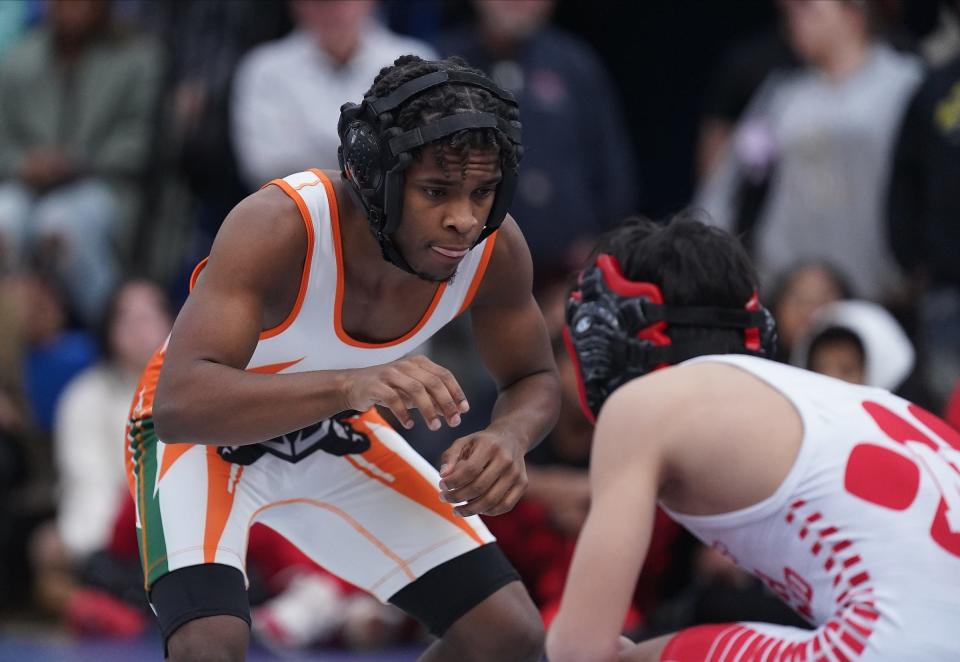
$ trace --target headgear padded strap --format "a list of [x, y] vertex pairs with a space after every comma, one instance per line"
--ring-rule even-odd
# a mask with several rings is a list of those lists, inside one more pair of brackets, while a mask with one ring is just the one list
[[426, 90], [449, 82], [462, 83], [482, 88], [504, 101], [517, 104], [512, 94], [498, 87], [489, 80], [481, 76], [467, 72], [445, 71], [438, 71], [419, 77], [401, 85], [386, 97], [365, 99], [375, 114], [379, 114], [391, 111], [403, 104], [408, 99]]
[[492, 128], [499, 129], [513, 141], [518, 142], [520, 138], [520, 129], [490, 113], [484, 112], [465, 112], [441, 118], [423, 126], [412, 129], [389, 140], [388, 144], [392, 154], [396, 155], [424, 145], [444, 137], [465, 129]]

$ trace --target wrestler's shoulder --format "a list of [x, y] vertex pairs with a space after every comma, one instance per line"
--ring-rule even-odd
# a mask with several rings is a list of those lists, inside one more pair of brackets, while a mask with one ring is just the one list
[[241, 241], [253, 244], [265, 249], [271, 245], [298, 244], [305, 240], [304, 224], [297, 203], [282, 190], [275, 186], [267, 186], [249, 195], [238, 203], [226, 217], [218, 233], [218, 243]]

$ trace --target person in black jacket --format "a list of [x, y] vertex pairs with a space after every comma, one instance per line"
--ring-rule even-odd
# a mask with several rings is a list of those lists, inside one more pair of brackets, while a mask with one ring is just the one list
[[914, 96], [903, 122], [897, 145], [888, 198], [887, 218], [890, 246], [897, 260], [924, 288], [918, 303], [919, 340], [928, 355], [927, 378], [936, 395], [944, 401], [960, 377], [960, 262], [956, 259], [960, 252], [960, 159], [960, 54], [941, 67], [932, 70]]

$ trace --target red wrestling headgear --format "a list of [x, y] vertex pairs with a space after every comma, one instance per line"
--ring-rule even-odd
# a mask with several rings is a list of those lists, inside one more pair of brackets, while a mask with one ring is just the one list
[[[600, 254], [594, 263], [581, 274], [578, 286], [569, 296], [566, 312], [565, 342], [576, 368], [581, 404], [588, 418], [593, 422], [607, 397], [623, 383], [656, 369], [702, 355], [733, 352], [769, 357], [775, 353], [776, 329], [772, 315], [760, 305], [755, 292], [742, 309], [698, 306], [672, 306], [664, 302], [662, 292], [656, 284], [628, 280], [614, 255]], [[722, 329], [743, 329], [742, 342], [735, 347], [726, 342], [693, 341], [675, 342], [668, 334], [670, 326], [687, 326]]]

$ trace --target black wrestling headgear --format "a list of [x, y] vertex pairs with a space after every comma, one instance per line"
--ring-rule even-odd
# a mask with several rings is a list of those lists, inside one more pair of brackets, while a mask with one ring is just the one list
[[[490, 128], [501, 133], [519, 148], [521, 141], [521, 122], [507, 120], [493, 113], [467, 110], [428, 121], [413, 129], [405, 131], [395, 125], [395, 115], [403, 104], [422, 92], [441, 85], [452, 84], [482, 88], [504, 102], [517, 107], [512, 94], [498, 87], [486, 76], [466, 71], [436, 71], [406, 82], [384, 97], [366, 96], [361, 104], [347, 103], [342, 106], [338, 127], [341, 144], [338, 155], [342, 175], [354, 200], [365, 212], [372, 232], [380, 245], [384, 258], [404, 270], [415, 273], [393, 244], [391, 236], [396, 230], [401, 220], [405, 170], [412, 161], [411, 151], [462, 130]], [[504, 168], [487, 221], [476, 242], [482, 241], [499, 227], [506, 215], [517, 186], [517, 172], [511, 168]]]

